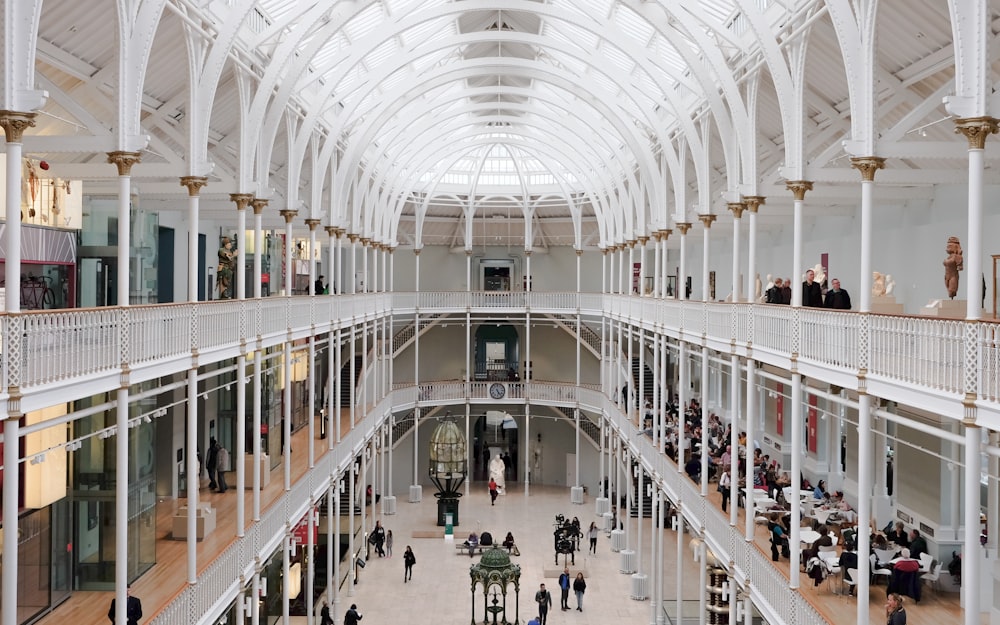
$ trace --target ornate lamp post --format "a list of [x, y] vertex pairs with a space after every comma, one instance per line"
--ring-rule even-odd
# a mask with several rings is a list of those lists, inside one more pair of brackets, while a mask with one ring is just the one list
[[455, 422], [448, 419], [438, 424], [431, 436], [429, 452], [429, 476], [439, 492], [435, 493], [438, 503], [438, 526], [446, 526], [447, 515], [452, 515], [452, 524], [459, 525], [459, 500], [462, 495], [459, 489], [467, 477], [467, 441]]

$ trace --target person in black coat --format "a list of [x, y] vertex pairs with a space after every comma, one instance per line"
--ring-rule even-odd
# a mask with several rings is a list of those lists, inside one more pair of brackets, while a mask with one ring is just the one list
[[823, 303], [822, 290], [820, 285], [814, 281], [815, 273], [812, 269], [806, 271], [806, 279], [802, 284], [802, 306], [807, 307], [814, 307], [823, 308]]
[[352, 604], [349, 609], [346, 613], [344, 619], [344, 625], [358, 625], [359, 621], [364, 617], [358, 612], [356, 604]]
[[[140, 599], [131, 595], [131, 585], [127, 585], [127, 602], [126, 613], [127, 625], [137, 625], [142, 616], [142, 609]], [[111, 605], [108, 613], [108, 617], [112, 624], [114, 625], [115, 621], [115, 614], [116, 600], [112, 599]]]
[[[857, 570], [858, 566], [858, 557], [855, 543], [848, 541], [845, 545], [845, 549], [841, 554], [839, 558], [839, 565], [845, 576], [849, 578], [852, 583], [856, 584], [858, 580], [852, 579], [847, 572], [852, 569]], [[855, 585], [849, 586], [849, 594], [853, 596], [855, 593]]]
[[846, 290], [841, 289], [839, 279], [834, 278], [831, 282], [832, 288], [826, 292], [825, 303], [825, 307], [830, 309], [845, 310], [850, 310], [852, 306], [849, 294]]

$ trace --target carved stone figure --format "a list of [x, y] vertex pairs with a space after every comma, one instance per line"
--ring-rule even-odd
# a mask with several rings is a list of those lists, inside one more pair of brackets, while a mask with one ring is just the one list
[[958, 291], [959, 283], [959, 272], [964, 269], [963, 253], [959, 238], [952, 236], [947, 239], [946, 248], [947, 256], [943, 263], [944, 267], [944, 279], [949, 298], [953, 300]]
[[230, 285], [232, 281], [237, 253], [232, 250], [232, 242], [228, 237], [224, 237], [222, 241], [223, 245], [218, 251], [218, 259], [217, 278], [219, 294], [220, 299], [230, 299], [234, 296], [230, 289]]
[[494, 480], [497, 485], [499, 490], [502, 492], [505, 487], [505, 478], [504, 480], [505, 464], [501, 455], [497, 454], [490, 462], [489, 467], [489, 472], [490, 478]]
[[872, 297], [880, 297], [886, 295], [886, 283], [885, 276], [879, 272], [875, 271], [873, 272], [872, 291]]
[[762, 281], [759, 272], [755, 276], [755, 284], [754, 299], [759, 301], [762, 297], [763, 289]]
[[885, 295], [888, 296], [894, 295], [893, 294], [895, 286], [895, 282], [890, 273], [885, 275]]

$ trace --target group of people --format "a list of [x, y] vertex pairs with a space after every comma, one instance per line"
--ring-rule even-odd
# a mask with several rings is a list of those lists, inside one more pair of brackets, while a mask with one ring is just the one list
[[[828, 289], [825, 284], [825, 280], [817, 282], [814, 270], [808, 269], [802, 284], [802, 306], [843, 310], [850, 310], [852, 306], [849, 294], [846, 290], [841, 288], [840, 279], [833, 278]], [[764, 293], [764, 303], [790, 305], [792, 298], [791, 279], [774, 278], [773, 284]]]
[[385, 530], [382, 526], [380, 521], [376, 521], [376, 525], [372, 532], [368, 538], [369, 544], [375, 547], [378, 557], [392, 557], [393, 542], [394, 538], [391, 530]]
[[224, 493], [228, 488], [225, 477], [225, 473], [231, 470], [230, 461], [230, 455], [227, 449], [219, 444], [217, 440], [213, 437], [210, 441], [205, 460], [205, 467], [207, 471], [209, 480], [209, 489], [215, 492]]
[[[578, 571], [576, 578], [572, 578], [568, 568], [564, 568], [563, 572], [560, 576], [558, 582], [560, 588], [561, 602], [561, 610], [566, 611], [571, 609], [568, 603], [571, 588], [575, 594], [577, 602], [576, 610], [582, 612], [583, 599], [587, 586], [583, 573]], [[551, 593], [546, 588], [543, 582], [535, 594], [534, 599], [538, 607], [538, 615], [529, 621], [527, 625], [546, 625], [548, 612], [553, 604]]]

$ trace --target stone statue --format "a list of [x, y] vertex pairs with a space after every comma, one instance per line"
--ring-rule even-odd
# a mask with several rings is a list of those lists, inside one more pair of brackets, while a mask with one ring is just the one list
[[944, 279], [949, 298], [953, 300], [958, 291], [959, 283], [959, 272], [963, 270], [963, 253], [959, 238], [952, 236], [947, 239], [946, 248], [947, 256], [943, 263], [945, 269], [944, 274]]
[[875, 271], [873, 273], [872, 288], [872, 297], [880, 297], [886, 295], [886, 283], [885, 276], [879, 272]]
[[759, 273], [756, 273], [755, 277], [754, 292], [754, 299], [757, 301], [761, 301], [762, 297], [763, 289], [762, 281]]
[[505, 469], [505, 464], [501, 455], [499, 453], [490, 461], [489, 468], [489, 477], [495, 481], [500, 491], [502, 491], [505, 487], [505, 481], [504, 477]]
[[895, 282], [890, 273], [885, 275], [885, 296], [892, 296], [894, 291], [895, 286]]
[[231, 299], [233, 296], [230, 286], [232, 281], [237, 253], [232, 250], [232, 241], [227, 237], [223, 237], [222, 242], [222, 246], [218, 251], [218, 257], [217, 280], [220, 299]]

